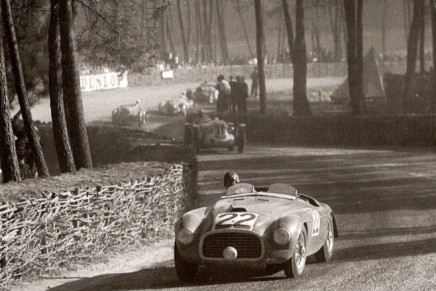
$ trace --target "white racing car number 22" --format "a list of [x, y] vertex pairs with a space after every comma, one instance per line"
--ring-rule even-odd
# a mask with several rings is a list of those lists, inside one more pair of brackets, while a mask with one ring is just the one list
[[214, 229], [229, 228], [238, 228], [249, 229], [251, 230], [255, 224], [256, 220], [257, 220], [258, 214], [249, 213], [243, 212], [245, 213], [222, 213], [216, 216], [214, 223]]

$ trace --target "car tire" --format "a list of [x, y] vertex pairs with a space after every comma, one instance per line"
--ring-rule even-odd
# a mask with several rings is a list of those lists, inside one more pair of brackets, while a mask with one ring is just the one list
[[284, 265], [284, 272], [287, 278], [292, 278], [301, 276], [304, 270], [306, 259], [307, 234], [304, 226], [303, 225], [302, 228], [298, 236], [296, 248], [292, 256]]
[[174, 259], [176, 272], [178, 277], [181, 282], [190, 282], [194, 281], [195, 276], [197, 273], [198, 269], [198, 265], [190, 263], [184, 260], [180, 254], [178, 250], [177, 244], [175, 242], [174, 247]]
[[238, 153], [244, 153], [245, 146], [246, 140], [246, 136], [245, 125], [239, 125], [238, 128], [237, 133], [238, 131], [237, 138], [236, 136], [237, 140]]
[[191, 124], [187, 123], [184, 128], [184, 140], [183, 140], [185, 145], [189, 145], [193, 144], [193, 128]]
[[325, 240], [323, 245], [319, 251], [315, 253], [315, 257], [318, 262], [326, 262], [330, 261], [333, 255], [334, 251], [334, 227], [333, 222], [331, 217], [330, 217], [328, 222], [327, 231], [327, 235], [326, 240]]
[[234, 147], [236, 146], [233, 145], [228, 147], [229, 152], [233, 152], [234, 151]]

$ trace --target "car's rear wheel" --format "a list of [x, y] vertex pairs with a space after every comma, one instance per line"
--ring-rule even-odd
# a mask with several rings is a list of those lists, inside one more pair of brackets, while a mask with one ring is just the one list
[[331, 216], [328, 221], [327, 232], [327, 236], [325, 241], [323, 245], [319, 251], [315, 253], [315, 256], [318, 262], [325, 262], [330, 261], [333, 255], [334, 251], [334, 227]]
[[287, 261], [284, 265], [284, 271], [286, 276], [290, 278], [298, 277], [302, 275], [305, 266], [306, 260], [306, 255], [307, 235], [306, 230], [303, 226], [302, 229], [298, 236], [294, 253], [291, 258], [291, 259]]
[[174, 259], [176, 272], [178, 277], [181, 282], [191, 282], [193, 281], [198, 270], [198, 265], [190, 263], [184, 260], [180, 254], [178, 250], [177, 244], [175, 242], [174, 247]]

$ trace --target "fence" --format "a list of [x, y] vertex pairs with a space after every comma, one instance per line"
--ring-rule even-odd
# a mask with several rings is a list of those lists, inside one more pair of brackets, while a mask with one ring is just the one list
[[165, 169], [161, 175], [105, 186], [97, 186], [56, 193], [46, 193], [42, 198], [29, 198], [13, 203], [3, 202], [0, 207], [1, 226], [0, 231], [0, 258], [1, 264], [0, 287], [4, 287], [13, 280], [27, 274], [41, 274], [67, 267], [72, 262], [97, 256], [114, 247], [138, 243], [171, 231], [179, 214], [192, 206], [193, 197], [187, 194], [194, 194], [196, 181], [196, 168], [187, 164], [175, 164]]

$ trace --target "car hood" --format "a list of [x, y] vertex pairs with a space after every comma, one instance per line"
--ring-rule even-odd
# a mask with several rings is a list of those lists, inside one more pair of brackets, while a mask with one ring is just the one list
[[[221, 229], [235, 229], [239, 228], [252, 230], [262, 236], [268, 230], [269, 226], [276, 222], [282, 217], [297, 216], [306, 209], [309, 205], [305, 202], [298, 199], [290, 199], [255, 195], [251, 196], [232, 198], [223, 198], [214, 205], [210, 207], [206, 213], [205, 222], [204, 226], [206, 231]], [[247, 222], [242, 222], [243, 225], [236, 226], [238, 221], [250, 219], [253, 218]], [[228, 220], [223, 223], [226, 218], [232, 218], [233, 214], [234, 219]]]

